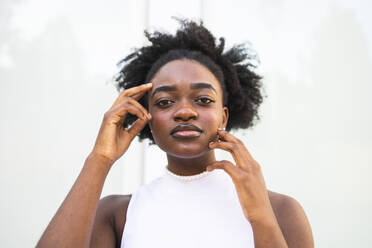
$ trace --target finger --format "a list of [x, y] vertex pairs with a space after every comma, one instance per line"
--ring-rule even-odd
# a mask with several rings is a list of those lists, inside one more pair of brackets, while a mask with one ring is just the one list
[[[138, 101], [139, 100], [149, 91], [147, 89], [146, 91], [142, 91], [138, 92], [137, 93], [130, 96], [126, 96], [132, 98]], [[123, 97], [125, 97], [124, 95]]]
[[131, 140], [133, 140], [138, 133], [145, 127], [148, 122], [148, 120], [137, 119], [131, 127], [129, 128], [128, 133], [130, 137]]
[[229, 161], [225, 160], [221, 160], [223, 161], [216, 161], [213, 163], [207, 166], [206, 170], [208, 171], [212, 171], [215, 169], [221, 169], [228, 173], [232, 178], [235, 178], [237, 173], [238, 173], [236, 166], [234, 166], [234, 164]]
[[151, 119], [151, 116], [147, 110], [139, 103], [135, 100], [130, 97], [125, 97], [122, 101], [118, 103], [118, 105], [113, 107], [112, 111], [115, 112], [120, 109], [128, 105], [132, 105], [139, 109], [142, 113], [142, 116], [146, 118]]
[[213, 149], [217, 148], [220, 149], [227, 151], [231, 153], [233, 153], [234, 145], [233, 143], [223, 141], [213, 142], [213, 141], [209, 143], [209, 147]]
[[130, 97], [126, 97], [118, 104], [122, 103], [126, 103], [126, 102], [131, 104], [139, 108], [143, 113], [143, 114], [147, 116], [147, 118], [151, 118], [151, 116], [147, 109], [146, 109], [137, 101]]
[[145, 92], [149, 92], [147, 91], [142, 91], [140, 92], [139, 92], [131, 96], [131, 98], [132, 98], [138, 101], [139, 100], [147, 93]]
[[143, 95], [142, 96], [140, 95], [138, 96], [139, 93], [144, 93], [152, 88], [152, 83], [147, 83], [149, 84], [145, 84], [134, 87], [127, 89], [126, 89], [122, 92], [120, 94], [117, 98], [113, 105], [115, 105], [123, 99], [123, 98], [128, 97], [136, 97], [136, 100], [140, 99]]
[[221, 142], [211, 142], [209, 143], [209, 147], [213, 149], [221, 149], [230, 152], [238, 167], [245, 167], [244, 165], [248, 162], [244, 160], [244, 153], [243, 155], [239, 147], [236, 143], [227, 142], [223, 141], [219, 141]]
[[222, 129], [217, 129], [217, 134], [218, 134], [220, 139], [224, 141], [226, 141], [234, 143], [239, 143], [238, 139], [234, 136], [226, 131]]
[[251, 161], [255, 161], [254, 160], [252, 156], [249, 152], [247, 148], [245, 147], [244, 143], [233, 135], [224, 130], [220, 129], [218, 129], [217, 132], [221, 140], [231, 142], [239, 145], [244, 152], [246, 158]]
[[136, 106], [128, 103], [124, 103], [112, 112], [111, 115], [110, 119], [111, 119], [113, 123], [121, 125], [124, 121], [128, 113], [130, 113], [138, 117], [139, 119], [146, 120], [147, 118], [140, 109]]

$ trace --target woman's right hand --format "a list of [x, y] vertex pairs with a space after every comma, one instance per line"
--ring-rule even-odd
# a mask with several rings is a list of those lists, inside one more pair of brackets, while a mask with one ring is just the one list
[[[152, 88], [152, 83], [142, 85], [124, 90], [118, 97], [110, 109], [105, 114], [91, 155], [96, 156], [107, 161], [111, 165], [125, 153], [131, 142], [135, 137], [145, 126], [151, 118], [151, 116], [148, 112], [138, 101], [146, 92]], [[128, 113], [130, 113], [139, 117], [127, 131], [123, 126], [123, 123], [126, 118]]]

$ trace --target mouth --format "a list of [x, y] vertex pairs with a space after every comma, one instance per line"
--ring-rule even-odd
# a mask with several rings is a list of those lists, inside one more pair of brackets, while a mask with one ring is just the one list
[[203, 131], [198, 127], [192, 124], [179, 124], [181, 125], [177, 125], [171, 132], [170, 135], [176, 138], [192, 138], [199, 137]]

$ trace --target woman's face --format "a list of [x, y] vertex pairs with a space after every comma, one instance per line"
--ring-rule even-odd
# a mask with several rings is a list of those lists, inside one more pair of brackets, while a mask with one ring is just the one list
[[161, 67], [151, 80], [153, 84], [151, 91], [149, 93], [148, 104], [152, 119], [149, 124], [156, 144], [169, 155], [186, 158], [199, 157], [209, 150], [208, 143], [217, 138], [217, 128], [225, 128], [228, 117], [228, 109], [222, 105], [222, 90], [220, 84], [213, 74], [206, 67], [195, 61], [191, 60], [174, 60]]

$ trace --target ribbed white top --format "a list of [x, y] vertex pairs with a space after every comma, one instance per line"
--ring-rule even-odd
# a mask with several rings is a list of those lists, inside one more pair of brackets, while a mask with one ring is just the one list
[[140, 187], [132, 196], [127, 211], [126, 222], [123, 233], [121, 247], [128, 248], [146, 248], [150, 247], [173, 248], [190, 248], [207, 247], [220, 248], [224, 247], [245, 248], [254, 247], [253, 232], [249, 221], [245, 218], [232, 180], [228, 174], [222, 170], [216, 170], [205, 173], [201, 176], [180, 177], [171, 173], [166, 167], [163, 176], [157, 178], [147, 184]]

